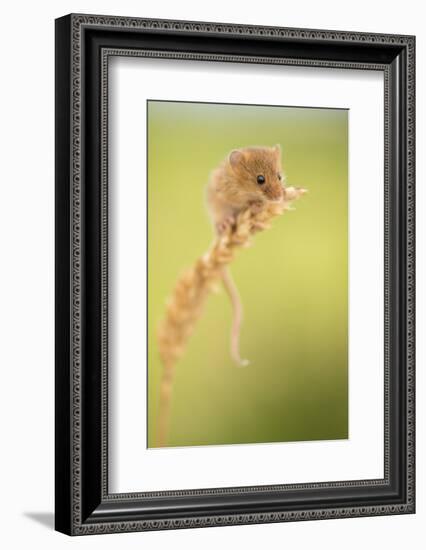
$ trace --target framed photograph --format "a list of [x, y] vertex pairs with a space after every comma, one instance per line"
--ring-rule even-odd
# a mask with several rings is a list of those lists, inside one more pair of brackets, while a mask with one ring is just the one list
[[408, 36], [71, 14], [56, 20], [56, 530], [74, 535], [415, 513], [414, 405], [414, 318], [415, 38]]

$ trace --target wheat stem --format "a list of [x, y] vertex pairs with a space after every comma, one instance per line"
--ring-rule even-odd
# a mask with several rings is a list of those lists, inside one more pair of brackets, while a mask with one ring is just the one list
[[290, 209], [289, 205], [291, 201], [296, 199], [305, 193], [305, 189], [286, 188], [284, 201], [277, 203], [268, 203], [261, 212], [254, 212], [248, 209], [240, 213], [234, 226], [228, 228], [225, 232], [218, 236], [206, 254], [200, 258], [178, 279], [173, 292], [167, 304], [164, 318], [159, 327], [157, 335], [158, 348], [163, 367], [160, 385], [160, 392], [158, 426], [156, 437], [156, 447], [163, 447], [167, 445], [169, 427], [174, 374], [177, 361], [181, 358], [185, 350], [186, 344], [201, 314], [207, 297], [217, 281], [222, 277], [223, 269], [233, 260], [235, 251], [249, 245], [251, 235], [268, 228], [271, 220], [285, 211]]

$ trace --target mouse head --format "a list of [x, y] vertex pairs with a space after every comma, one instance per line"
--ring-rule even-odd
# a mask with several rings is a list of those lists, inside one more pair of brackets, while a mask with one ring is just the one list
[[277, 202], [282, 201], [284, 192], [283, 187], [283, 180], [281, 164], [281, 150], [279, 144], [272, 147], [249, 147], [232, 151], [229, 156], [229, 162], [234, 176], [240, 186], [249, 193], [267, 200]]

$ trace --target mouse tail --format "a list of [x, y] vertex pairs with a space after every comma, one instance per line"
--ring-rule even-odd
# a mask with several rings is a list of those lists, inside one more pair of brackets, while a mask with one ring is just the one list
[[246, 359], [241, 359], [240, 354], [239, 347], [240, 333], [243, 313], [241, 301], [238, 290], [233, 280], [229, 270], [225, 268], [222, 274], [222, 278], [225, 289], [230, 299], [233, 312], [233, 317], [231, 333], [231, 356], [238, 366], [247, 366], [250, 362]]

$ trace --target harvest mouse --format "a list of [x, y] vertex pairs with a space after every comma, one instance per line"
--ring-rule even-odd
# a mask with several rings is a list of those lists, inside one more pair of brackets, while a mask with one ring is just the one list
[[[207, 206], [216, 231], [219, 235], [235, 224], [238, 214], [250, 207], [255, 213], [260, 211], [269, 202], [280, 202], [284, 200], [284, 190], [281, 163], [281, 150], [279, 144], [272, 147], [249, 147], [233, 150], [228, 156], [211, 174], [206, 193]], [[247, 365], [249, 361], [241, 359], [239, 351], [239, 336], [242, 317], [242, 304], [237, 289], [229, 271], [225, 268], [222, 275], [223, 283], [232, 303], [233, 311], [233, 319], [231, 337], [231, 356], [236, 363], [241, 366]]]

